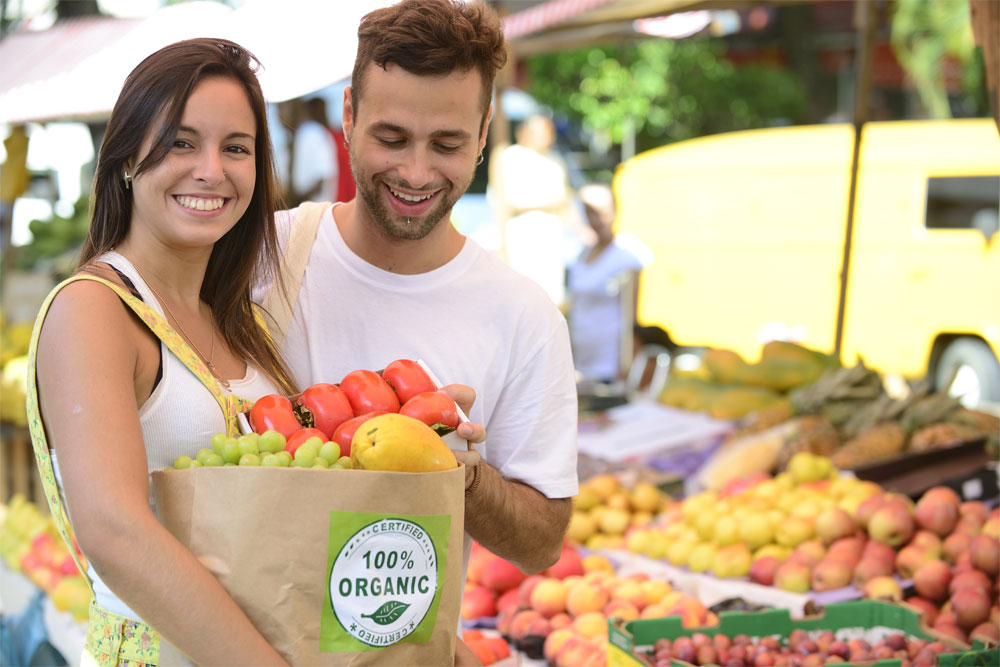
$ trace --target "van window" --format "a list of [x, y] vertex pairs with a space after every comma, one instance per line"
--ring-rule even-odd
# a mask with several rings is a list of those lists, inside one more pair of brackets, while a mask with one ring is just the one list
[[925, 225], [929, 229], [974, 229], [982, 232], [987, 239], [997, 232], [1000, 225], [1000, 176], [978, 176], [976, 177], [933, 177], [928, 179]]

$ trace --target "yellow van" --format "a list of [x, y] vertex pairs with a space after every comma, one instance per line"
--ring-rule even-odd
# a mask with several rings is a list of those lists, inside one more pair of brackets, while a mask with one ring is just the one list
[[[792, 340], [822, 351], [834, 352], [847, 221], [854, 127], [841, 124], [779, 128], [722, 134], [673, 144], [635, 156], [618, 167], [614, 184], [619, 206], [617, 231], [634, 233], [654, 251], [654, 262], [641, 273], [637, 316], [641, 323], [661, 325], [680, 345], [725, 347], [753, 361], [766, 340]], [[850, 366], [860, 357], [871, 368], [908, 377], [930, 376], [939, 388], [953, 380], [951, 392], [963, 394], [965, 403], [1000, 402], [1000, 233], [1000, 135], [991, 119], [870, 123], [863, 126], [852, 242], [850, 246], [841, 352], [842, 362]]]

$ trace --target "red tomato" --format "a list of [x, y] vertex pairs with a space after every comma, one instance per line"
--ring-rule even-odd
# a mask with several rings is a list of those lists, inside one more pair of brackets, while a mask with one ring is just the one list
[[326, 442], [328, 438], [324, 432], [315, 428], [310, 427], [308, 428], [301, 428], [293, 434], [287, 440], [285, 450], [294, 456], [296, 449], [307, 440], [312, 437], [318, 437], [322, 442]]
[[453, 399], [440, 391], [432, 391], [418, 394], [409, 400], [400, 408], [399, 413], [412, 417], [430, 426], [441, 424], [448, 427], [456, 428], [459, 422], [458, 409]]
[[344, 422], [336, 428], [331, 440], [340, 446], [341, 456], [350, 456], [352, 439], [359, 426], [366, 421], [372, 418], [387, 413], [384, 411], [375, 411], [358, 416]]
[[347, 396], [355, 416], [363, 415], [373, 411], [398, 412], [401, 403], [390, 385], [376, 373], [369, 370], [356, 370], [347, 374], [340, 383], [340, 389]]
[[353, 409], [348, 399], [337, 385], [326, 383], [319, 383], [311, 386], [304, 391], [297, 400], [297, 404], [307, 409], [313, 415], [313, 426], [325, 434], [324, 441], [329, 440], [335, 430], [340, 424], [354, 416]]
[[417, 394], [437, 390], [433, 382], [424, 370], [414, 361], [406, 359], [399, 359], [388, 364], [382, 372], [382, 378], [393, 388], [401, 403], [405, 403]]
[[250, 424], [254, 431], [259, 434], [271, 429], [278, 431], [287, 439], [302, 427], [295, 416], [292, 404], [286, 397], [276, 394], [262, 396], [253, 405], [250, 412]]

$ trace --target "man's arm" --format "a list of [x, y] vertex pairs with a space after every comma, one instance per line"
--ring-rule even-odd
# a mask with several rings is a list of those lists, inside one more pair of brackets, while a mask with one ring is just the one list
[[484, 462], [478, 462], [478, 480], [473, 481], [467, 489], [465, 509], [465, 529], [472, 537], [491, 552], [510, 561], [523, 571], [530, 574], [538, 572], [552, 565], [558, 560], [571, 513], [571, 500], [567, 498], [548, 498], [532, 487], [516, 481], [503, 478], [497, 470]]

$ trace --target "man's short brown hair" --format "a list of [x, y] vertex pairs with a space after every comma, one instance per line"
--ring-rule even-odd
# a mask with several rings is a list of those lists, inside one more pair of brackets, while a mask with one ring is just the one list
[[467, 72], [474, 69], [479, 72], [483, 83], [482, 102], [484, 123], [492, 96], [493, 83], [497, 72], [506, 63], [507, 55], [501, 22], [493, 10], [479, 2], [465, 2], [461, 0], [403, 0], [396, 4], [370, 12], [362, 18], [358, 32], [358, 49], [351, 82], [351, 99], [354, 115], [358, 110], [368, 64], [374, 63], [385, 69], [390, 62], [412, 74], [424, 76], [445, 76], [456, 70]]

